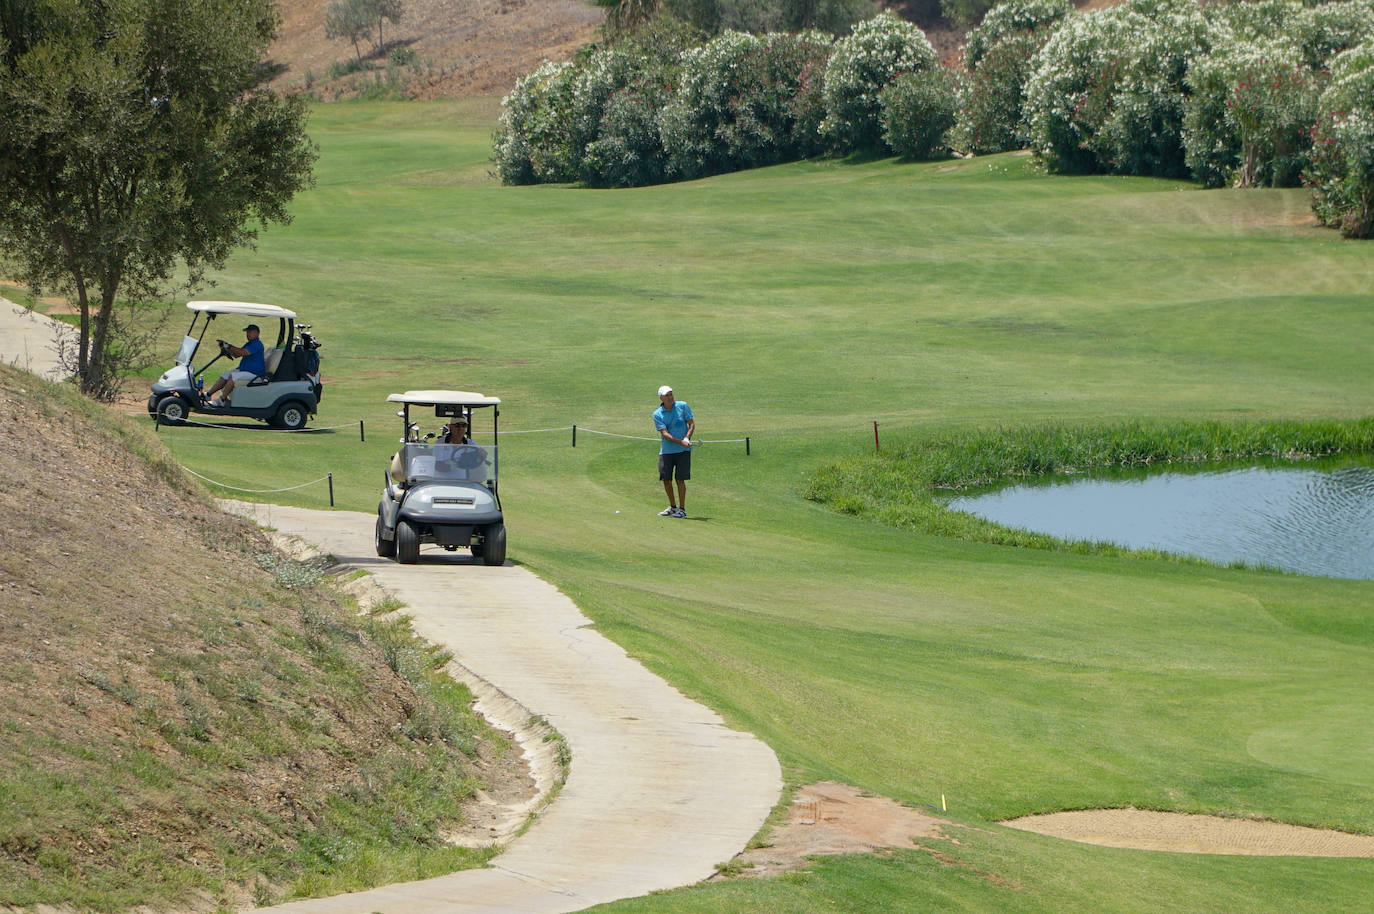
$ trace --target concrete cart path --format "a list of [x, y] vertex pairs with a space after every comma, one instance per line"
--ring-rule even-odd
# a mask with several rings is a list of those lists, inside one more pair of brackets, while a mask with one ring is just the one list
[[572, 912], [600, 903], [699, 882], [744, 848], [780, 797], [781, 771], [774, 753], [752, 735], [728, 729], [716, 713], [683, 696], [593, 629], [571, 600], [530, 572], [516, 566], [487, 567], [462, 554], [425, 546], [418, 565], [404, 566], [374, 556], [372, 514], [231, 503], [229, 507], [320, 548], [344, 564], [371, 571], [382, 588], [405, 603], [417, 634], [453, 652], [456, 662], [553, 726], [568, 741], [573, 761], [564, 787], [527, 833], [513, 840], [489, 868], [329, 898], [290, 903], [267, 910], [297, 914], [426, 914], [442, 912]]
[[0, 360], [50, 380], [59, 380], [65, 376], [58, 363], [56, 341], [59, 334], [74, 341], [77, 331], [68, 325], [27, 309], [0, 296]]

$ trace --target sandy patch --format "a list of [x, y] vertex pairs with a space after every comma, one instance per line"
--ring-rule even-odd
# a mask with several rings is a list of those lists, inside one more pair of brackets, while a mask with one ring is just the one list
[[1374, 836], [1305, 827], [1273, 822], [1143, 810], [1129, 808], [1074, 811], [1024, 817], [1000, 823], [1010, 827], [1080, 842], [1113, 847], [1188, 853], [1278, 856], [1306, 856], [1374, 858]]
[[942, 829], [952, 823], [900, 804], [889, 798], [867, 794], [854, 787], [831, 782], [821, 782], [800, 789], [789, 808], [785, 822], [771, 830], [766, 846], [748, 849], [734, 859], [732, 869], [746, 876], [769, 876], [802, 868], [811, 856], [880, 852], [893, 848], [916, 849], [918, 837], [949, 840]]

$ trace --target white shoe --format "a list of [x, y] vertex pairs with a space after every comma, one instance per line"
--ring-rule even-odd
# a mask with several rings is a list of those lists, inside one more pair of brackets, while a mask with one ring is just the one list
[[675, 506], [670, 506], [659, 513], [658, 516], [669, 517], [675, 517], [678, 510]]

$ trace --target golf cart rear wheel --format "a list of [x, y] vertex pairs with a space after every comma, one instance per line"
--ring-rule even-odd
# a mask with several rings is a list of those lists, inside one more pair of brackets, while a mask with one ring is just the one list
[[415, 564], [418, 560], [420, 541], [419, 531], [410, 521], [402, 519], [397, 523], [394, 542], [397, 562], [401, 564]]
[[189, 407], [180, 397], [173, 395], [164, 398], [157, 404], [157, 411], [161, 423], [175, 425], [183, 424], [189, 416]]
[[375, 528], [374, 543], [376, 554], [381, 557], [388, 558], [394, 557], [396, 553], [396, 542], [394, 539], [390, 540], [385, 539], [383, 535], [385, 527], [382, 517], [379, 512]]
[[309, 414], [307, 408], [301, 403], [297, 401], [289, 401], [280, 408], [274, 417], [271, 424], [278, 428], [289, 430], [297, 430], [305, 427]]
[[484, 564], [491, 566], [498, 566], [504, 564], [506, 553], [506, 531], [503, 523], [497, 523], [486, 528], [481, 554]]

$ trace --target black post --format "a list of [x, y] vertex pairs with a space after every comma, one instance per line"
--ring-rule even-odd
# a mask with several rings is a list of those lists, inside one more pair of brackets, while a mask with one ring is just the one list
[[574, 424], [572, 427], [572, 447], [576, 448], [577, 426]]
[[330, 506], [335, 507], [333, 480], [332, 471], [328, 476]]
[[365, 430], [364, 421], [360, 419], [359, 423], [360, 429], [360, 441], [365, 443]]
[[746, 456], [750, 456], [750, 438], [747, 436], [745, 440], [746, 446]]

